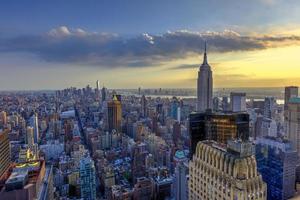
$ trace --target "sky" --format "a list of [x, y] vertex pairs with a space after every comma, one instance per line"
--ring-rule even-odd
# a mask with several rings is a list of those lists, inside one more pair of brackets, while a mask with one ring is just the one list
[[0, 5], [0, 90], [23, 90], [56, 89], [66, 88], [71, 86], [84, 87], [88, 84], [94, 87], [97, 79], [104, 86], [111, 88], [195, 88], [198, 70], [203, 58], [204, 41], [208, 43], [208, 60], [213, 70], [214, 86], [218, 88], [229, 87], [282, 87], [288, 85], [300, 85], [300, 0], [183, 0], [94, 0], [54, 0], [48, 1], [28, 0], [24, 1], [6, 0], [1, 0]]

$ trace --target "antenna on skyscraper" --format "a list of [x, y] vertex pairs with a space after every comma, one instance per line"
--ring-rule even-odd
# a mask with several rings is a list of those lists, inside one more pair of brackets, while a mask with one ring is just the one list
[[203, 64], [208, 64], [207, 61], [207, 43], [205, 39], [204, 44], [204, 55]]

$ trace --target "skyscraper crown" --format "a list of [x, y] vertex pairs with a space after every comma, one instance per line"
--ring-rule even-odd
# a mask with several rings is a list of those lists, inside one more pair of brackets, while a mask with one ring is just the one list
[[200, 65], [200, 69], [206, 69], [210, 70], [210, 65], [208, 64], [207, 57], [207, 44], [205, 40], [204, 49], [204, 53], [203, 62], [201, 66]]

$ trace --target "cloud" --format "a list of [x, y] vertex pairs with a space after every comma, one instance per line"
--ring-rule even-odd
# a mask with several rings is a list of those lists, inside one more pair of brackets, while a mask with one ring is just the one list
[[199, 63], [197, 64], [186, 64], [180, 65], [173, 67], [172, 67], [167, 70], [171, 70], [169, 69], [173, 70], [177, 70], [188, 69], [192, 69], [199, 68]]
[[[12, 38], [0, 39], [0, 52], [10, 53], [13, 52], [21, 52], [30, 53], [36, 55], [43, 60], [49, 62], [67, 63], [77, 65], [108, 67], [142, 67], [151, 66], [174, 59], [183, 58], [189, 55], [202, 53], [204, 44], [204, 40], [208, 42], [209, 50], [211, 52], [249, 51], [270, 48], [298, 43], [300, 41], [300, 37], [295, 35], [287, 36], [272, 36], [266, 35], [244, 36], [232, 30], [225, 30], [222, 32], [193, 32], [188, 30], [170, 31], [160, 35], [150, 34], [146, 33], [128, 38], [112, 33], [105, 33], [89, 32], [79, 28], [72, 29], [65, 26], [61, 26], [41, 35], [23, 35]], [[194, 66], [179, 66], [176, 68], [188, 68]]]

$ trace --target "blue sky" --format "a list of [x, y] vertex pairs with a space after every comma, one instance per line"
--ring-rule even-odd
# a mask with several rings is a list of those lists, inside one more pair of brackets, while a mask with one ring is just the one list
[[18, 31], [27, 33], [38, 32], [42, 32], [58, 26], [64, 25], [72, 27], [79, 27], [87, 29], [91, 31], [106, 32], [113, 32], [123, 34], [134, 34], [143, 32], [158, 33], [162, 33], [169, 30], [187, 29], [201, 31], [221, 29], [233, 27], [247, 27], [260, 30], [266, 26], [276, 26], [283, 25], [287, 23], [295, 23], [299, 22], [300, 16], [299, 12], [300, 3], [296, 0], [254, 0], [250, 1], [242, 0], [168, 0], [153, 0], [149, 1], [141, 0], [100, 0], [96, 1], [84, 0], [68, 0], [64, 1], [56, 0], [49, 1], [27, 0], [25, 1], [1, 1], [0, 12], [0, 22], [2, 29], [11, 33]]
[[[228, 62], [228, 52], [244, 52], [244, 57], [248, 51], [259, 51], [269, 48], [275, 48], [296, 43], [300, 40], [297, 35], [300, 28], [300, 0], [153, 0], [123, 0], [91, 1], [87, 0], [43, 1], [25, 0], [27, 1], [0, 1], [0, 8], [0, 82], [0, 90], [13, 89], [52, 89], [73, 86], [82, 87], [99, 79], [102, 84], [115, 88], [125, 87], [134, 88], [139, 86], [148, 87], [194, 87], [194, 82], [188, 81], [183, 84], [184, 79], [180, 78], [165, 81], [161, 78], [168, 73], [179, 77], [175, 70], [165, 71], [181, 66], [192, 66], [201, 60], [203, 41], [208, 40], [212, 54], [216, 53], [217, 58], [213, 56], [212, 61], [222, 58]], [[11, 76], [15, 77], [16, 81], [9, 84]], [[192, 80], [194, 76], [186, 75], [185, 79]], [[118, 81], [110, 74], [117, 74]]]

